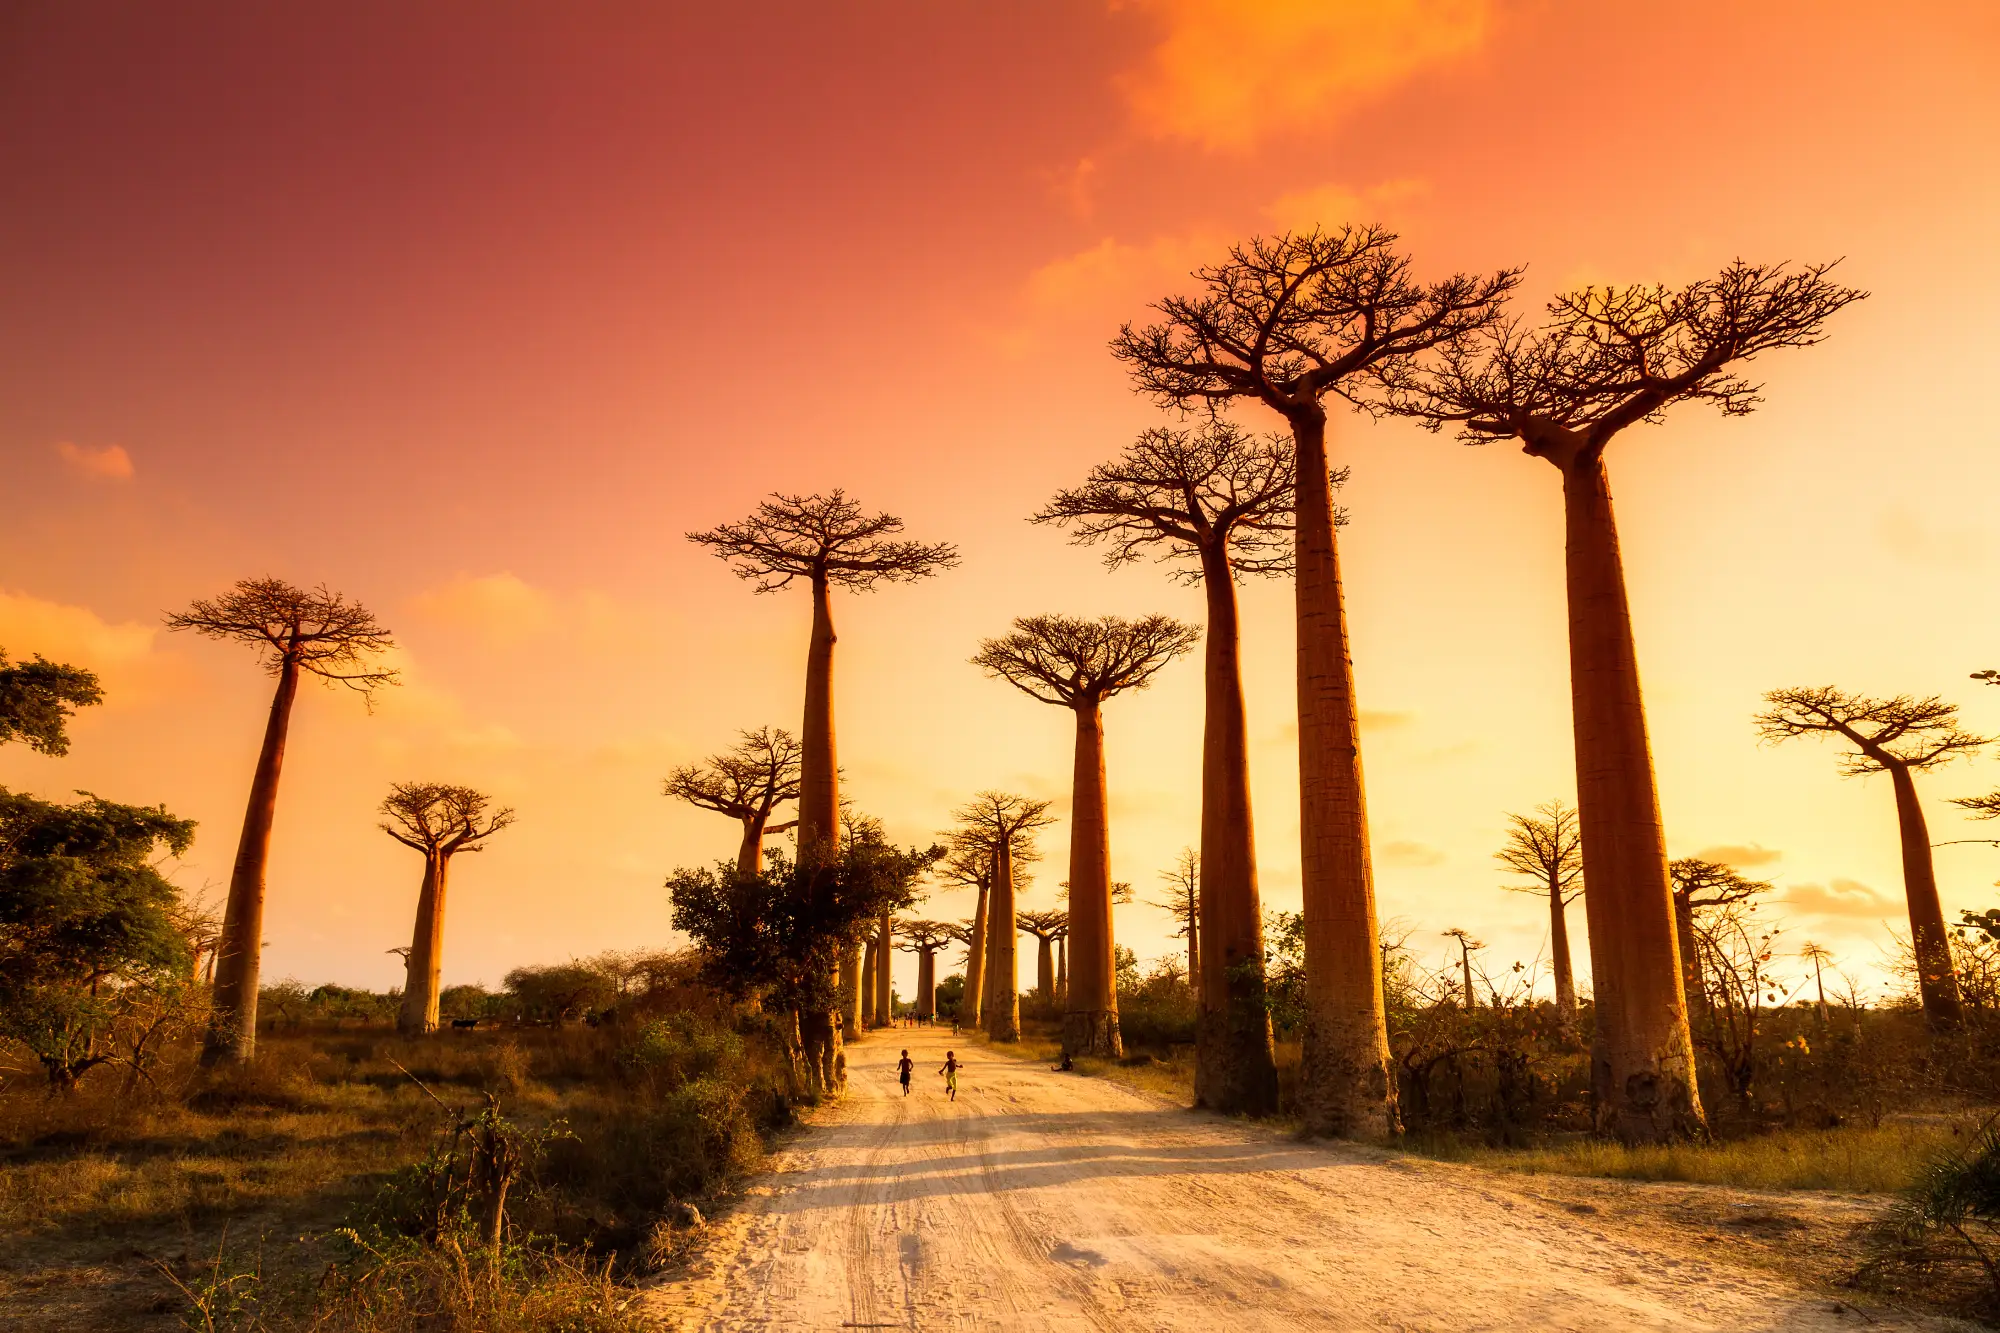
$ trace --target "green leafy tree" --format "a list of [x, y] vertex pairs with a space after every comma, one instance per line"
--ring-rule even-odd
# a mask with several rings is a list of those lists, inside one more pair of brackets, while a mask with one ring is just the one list
[[56, 756], [67, 754], [69, 743], [65, 725], [77, 708], [100, 704], [103, 696], [97, 677], [88, 670], [51, 662], [38, 653], [31, 662], [9, 663], [4, 649], [0, 649], [0, 744], [23, 741], [40, 753]]

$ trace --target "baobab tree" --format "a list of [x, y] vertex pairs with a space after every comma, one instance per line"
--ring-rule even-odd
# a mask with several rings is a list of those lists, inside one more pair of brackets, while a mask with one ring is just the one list
[[1683, 970], [1683, 986], [1689, 1005], [1706, 1004], [1708, 992], [1697, 930], [1697, 915], [1705, 911], [1750, 900], [1774, 887], [1769, 882], [1748, 879], [1726, 864], [1696, 857], [1674, 859], [1668, 864], [1673, 901], [1677, 942]]
[[971, 830], [962, 827], [947, 834], [950, 851], [940, 868], [939, 875], [944, 881], [973, 888], [976, 893], [975, 911], [960, 942], [967, 950], [964, 984], [955, 1015], [963, 1026], [977, 1028], [983, 1020], [987, 923], [994, 866], [991, 850], [984, 843], [969, 836]]
[[1469, 933], [1461, 928], [1452, 928], [1441, 933], [1445, 936], [1454, 939], [1460, 948], [1463, 988], [1464, 1006], [1469, 1013], [1479, 1007], [1470, 960], [1471, 953], [1486, 948], [1484, 942], [1473, 939]]
[[24, 740], [33, 751], [54, 757], [67, 754], [69, 746], [66, 724], [77, 708], [101, 704], [103, 695], [97, 676], [88, 670], [50, 661], [38, 653], [32, 661], [10, 663], [4, 650], [0, 650], [0, 745]]
[[[1102, 713], [1103, 701], [1125, 690], [1144, 688], [1161, 668], [1196, 645], [1200, 631], [1162, 615], [1133, 620], [1107, 616], [1095, 621], [1056, 615], [1018, 618], [1010, 635], [986, 641], [971, 660], [992, 676], [1006, 681], [1037, 700], [1071, 709], [1076, 725], [1069, 874], [1071, 931], [1078, 953], [1068, 997], [1064, 1033], [1065, 1046], [1072, 1054], [1122, 1055], [1122, 1041], [1118, 1028]], [[1011, 905], [1003, 917], [997, 900], [993, 915], [1006, 923], [1011, 942], [1013, 916]]]
[[876, 1006], [874, 978], [878, 970], [878, 939], [872, 932], [863, 942], [863, 954], [853, 1003], [858, 1005], [859, 1011], [856, 1023], [858, 1029], [870, 1028], [878, 1023]]
[[395, 783], [380, 807], [388, 821], [379, 826], [392, 838], [424, 855], [424, 867], [412, 943], [405, 953], [406, 981], [397, 1026], [405, 1034], [431, 1033], [438, 1027], [442, 945], [448, 874], [452, 858], [460, 853], [480, 851], [484, 840], [513, 823], [516, 815], [510, 807], [488, 812], [489, 797], [469, 787], [432, 783]]
[[971, 847], [982, 849], [993, 863], [984, 948], [984, 989], [980, 1012], [990, 1040], [1010, 1042], [1020, 1039], [1016, 933], [1018, 866], [1037, 857], [1033, 844], [1035, 832], [1056, 822], [1047, 812], [1050, 802], [997, 791], [983, 791], [953, 814], [958, 823], [957, 837]]
[[778, 805], [798, 799], [800, 787], [800, 746], [786, 730], [764, 727], [740, 733], [741, 740], [731, 750], [674, 770], [665, 781], [665, 795], [738, 819], [743, 832], [737, 862], [744, 875], [757, 875], [761, 870], [764, 839], [795, 828], [796, 821], [771, 822]]
[[1558, 799], [1538, 807], [1532, 815], [1509, 814], [1507, 842], [1494, 856], [1508, 869], [1528, 878], [1532, 883], [1502, 885], [1509, 891], [1545, 896], [1549, 902], [1551, 954], [1558, 1011], [1565, 1025], [1575, 1021], [1576, 1003], [1573, 963], [1566, 921], [1566, 906], [1584, 891], [1581, 841], [1576, 810]]
[[936, 991], [935, 958], [937, 951], [959, 937], [955, 926], [949, 923], [920, 919], [895, 922], [895, 931], [903, 941], [898, 947], [917, 954], [918, 971], [914, 1010], [920, 1020], [934, 1019], [936, 1015]]
[[[956, 566], [959, 557], [953, 545], [896, 540], [903, 520], [885, 513], [869, 516], [840, 489], [825, 495], [772, 495], [745, 519], [686, 536], [729, 564], [739, 577], [755, 582], [759, 593], [774, 592], [804, 580], [812, 597], [812, 626], [807, 659], [800, 762], [800, 787], [796, 845], [802, 864], [831, 859], [838, 851], [840, 807], [833, 699], [834, 627], [829, 593], [836, 586], [864, 592], [884, 583], [917, 581]], [[807, 1061], [830, 1088], [844, 1082], [838, 1019], [830, 1012], [801, 1015], [801, 1033]], [[849, 943], [840, 955], [841, 987], [861, 985], [858, 939]]]
[[[1226, 421], [1211, 420], [1195, 430], [1148, 429], [1118, 460], [1095, 468], [1081, 488], [1061, 492], [1033, 519], [1074, 529], [1076, 543], [1106, 545], [1105, 563], [1113, 568], [1151, 556], [1176, 563], [1175, 575], [1204, 589], [1207, 616], [1200, 864], [1207, 868], [1207, 891], [1199, 906], [1205, 922], [1189, 920], [1190, 980], [1200, 998], [1195, 1092], [1197, 1104], [1226, 1112], [1269, 1113], [1276, 1106], [1277, 1084], [1263, 966], [1262, 910], [1256, 868], [1236, 584], [1246, 574], [1283, 575], [1293, 570], [1294, 449], [1281, 437], [1256, 439]], [[1206, 934], [1217, 965], [1204, 975], [1194, 964], [1197, 937]]]
[[877, 920], [875, 938], [871, 941], [877, 962], [872, 974], [874, 1022], [879, 1026], [890, 1026], [895, 1018], [893, 995], [892, 970], [894, 948], [892, 919], [890, 913], [884, 912]]
[[254, 1057], [267, 865], [289, 723], [301, 678], [308, 675], [359, 692], [370, 703], [376, 689], [397, 683], [397, 672], [377, 665], [381, 655], [395, 648], [388, 631], [364, 607], [324, 588], [301, 589], [276, 579], [242, 580], [217, 598], [197, 600], [185, 611], [165, 617], [169, 630], [189, 630], [210, 638], [251, 644], [277, 682], [253, 778], [225, 904], [222, 938], [217, 951], [211, 1018], [201, 1057], [204, 1066], [224, 1060], [244, 1062]]
[[1922, 1006], [1929, 1023], [1939, 1027], [1955, 1026], [1962, 1018], [1959, 987], [1937, 887], [1927, 823], [1914, 786], [1914, 775], [1973, 754], [1996, 739], [1968, 733], [1957, 724], [1957, 707], [1938, 699], [1900, 695], [1880, 699], [1846, 693], [1830, 686], [1774, 690], [1764, 696], [1768, 707], [1754, 719], [1763, 741], [1780, 742], [1800, 737], [1837, 737], [1847, 743], [1839, 765], [1843, 777], [1888, 773], [1895, 796], [1906, 895]]
[[1159, 878], [1167, 887], [1167, 901], [1149, 904], [1167, 911], [1180, 927], [1176, 934], [1188, 941], [1188, 976], [1197, 996], [1201, 996], [1202, 958], [1200, 918], [1202, 892], [1200, 855], [1191, 847], [1182, 849], [1172, 867], [1160, 873]]
[[1563, 485], [1573, 724], [1595, 1002], [1593, 1089], [1597, 1127], [1628, 1142], [1659, 1141], [1701, 1133], [1705, 1124], [1697, 1090], [1672, 917], [1665, 845], [1605, 453], [1613, 439], [1635, 423], [1660, 421], [1669, 407], [1686, 401], [1709, 402], [1729, 417], [1751, 412], [1760, 398], [1740, 367], [1763, 351], [1816, 344], [1829, 317], [1862, 294], [1830, 281], [1826, 264], [1795, 270], [1738, 261], [1715, 277], [1681, 286], [1590, 287], [1555, 298], [1541, 327], [1494, 321], [1445, 343], [1439, 367], [1396, 396], [1394, 405], [1438, 428], [1450, 423], [1471, 444], [1513, 439], [1557, 469]]
[[1056, 977], [1053, 958], [1054, 941], [1066, 930], [1068, 913], [1059, 909], [1016, 910], [1017, 929], [1037, 939], [1037, 950], [1035, 994], [1043, 1004], [1054, 1005], [1056, 998]]
[[1292, 439], [1297, 486], [1294, 547], [1306, 1000], [1299, 1110], [1309, 1132], [1381, 1136], [1399, 1129], [1378, 960], [1379, 945], [1351, 656], [1335, 535], [1336, 517], [1326, 440], [1328, 395], [1367, 406], [1372, 389], [1407, 380], [1415, 356], [1491, 322], [1518, 279], [1515, 271], [1418, 283], [1392, 232], [1369, 226], [1281, 234], [1232, 247], [1223, 263], [1196, 270], [1197, 295], [1167, 298], [1153, 307], [1163, 318], [1140, 329], [1126, 324], [1111, 345], [1142, 391], [1169, 407], [1219, 414], [1233, 400], [1258, 402], [1284, 419]]

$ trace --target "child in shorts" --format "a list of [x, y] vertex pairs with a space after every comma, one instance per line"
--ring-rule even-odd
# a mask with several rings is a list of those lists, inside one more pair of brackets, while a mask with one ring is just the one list
[[905, 1096], [910, 1095], [913, 1070], [913, 1063], [908, 1050], [904, 1049], [897, 1066], [900, 1082]]
[[954, 1058], [956, 1053], [948, 1050], [946, 1060], [939, 1072], [945, 1075], [948, 1099], [955, 1102], [958, 1085], [958, 1074], [962, 1064]]

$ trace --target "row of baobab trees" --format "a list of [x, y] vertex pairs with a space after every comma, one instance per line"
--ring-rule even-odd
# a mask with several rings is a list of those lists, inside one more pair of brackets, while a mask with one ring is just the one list
[[[1201, 832], [1199, 1101], [1222, 1111], [1268, 1113], [1276, 1100], [1234, 591], [1245, 576], [1291, 576], [1295, 593], [1306, 1009], [1298, 1113], [1314, 1132], [1377, 1137], [1400, 1125], [1387, 1038], [1359, 731], [1327, 437], [1331, 404], [1411, 417], [1476, 444], [1513, 439], [1562, 479], [1580, 850], [1595, 999], [1592, 1078], [1598, 1128], [1632, 1142], [1689, 1135], [1702, 1128], [1665, 845], [1605, 455], [1623, 431], [1692, 401], [1744, 416], [1760, 401], [1743, 368], [1762, 352], [1818, 343], [1831, 316], [1865, 294], [1832, 281], [1829, 265], [1734, 264], [1686, 286], [1589, 287], [1553, 299], [1539, 322], [1509, 312], [1520, 269], [1419, 281], [1393, 233], [1354, 226], [1253, 239], [1193, 275], [1193, 291], [1157, 302], [1151, 321], [1123, 326], [1110, 347], [1142, 392], [1177, 414], [1034, 517], [1105, 549], [1112, 566], [1158, 554], [1205, 591], [1207, 615]], [[1076, 725], [1066, 1040], [1076, 1052], [1117, 1050], [1102, 708], [1201, 641], [1196, 629], [1161, 616], [1132, 620], [1041, 616], [983, 645], [973, 661], [1038, 700], [1072, 710]], [[812, 598], [795, 833], [801, 862], [834, 855], [842, 833], [833, 700], [835, 634], [831, 593], [936, 576], [959, 563], [954, 546], [903, 540], [900, 519], [869, 513], [840, 493], [772, 497], [744, 520], [690, 535], [767, 592], [803, 582]], [[388, 637], [362, 609], [327, 595], [301, 616], [282, 608], [198, 604], [170, 624], [260, 644], [280, 681], [227, 903], [211, 1050], [246, 1055], [254, 1039], [255, 958], [270, 821], [291, 696], [303, 671], [368, 690], [392, 677], [366, 664]], [[1774, 693], [1766, 734], [1836, 733], [1895, 781], [1906, 844], [1920, 825], [1908, 774], [1984, 740], [1948, 731], [1939, 750], [1912, 737], [1950, 711], [1936, 700], [1868, 700], [1826, 689]], [[1913, 935], [1932, 1019], [1953, 1021], [1949, 951], [1933, 879], [1905, 856]], [[842, 1014], [800, 1015], [809, 1067], [836, 1081]], [[1012, 920], [1011, 838], [996, 835], [989, 920]], [[843, 949], [841, 995], [863, 993], [864, 941]], [[1256, 437], [1228, 419], [1237, 407], [1276, 414], [1281, 431]], [[988, 931], [989, 968], [1012, 953], [1012, 932]]]

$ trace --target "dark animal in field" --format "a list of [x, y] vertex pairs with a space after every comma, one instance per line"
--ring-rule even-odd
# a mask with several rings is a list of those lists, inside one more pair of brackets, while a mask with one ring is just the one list
[[475, 1030], [479, 1025], [481, 1019], [475, 1018], [455, 1018], [451, 1020], [451, 1027], [456, 1030]]

